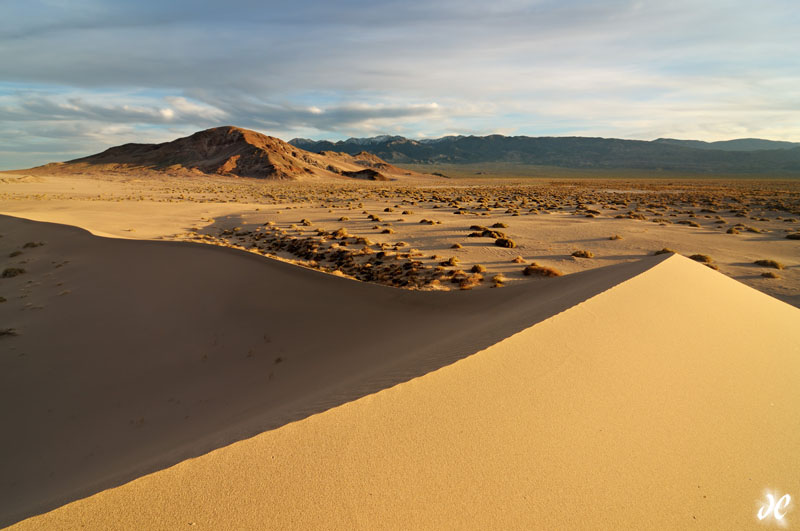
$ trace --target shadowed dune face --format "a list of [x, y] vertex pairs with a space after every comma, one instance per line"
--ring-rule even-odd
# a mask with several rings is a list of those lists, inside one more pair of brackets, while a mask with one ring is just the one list
[[[415, 377], [472, 354], [634, 276], [663, 260], [662, 256], [522, 286], [517, 289], [448, 293], [406, 291], [342, 279], [234, 250], [179, 242], [126, 241], [94, 237], [80, 229], [2, 216], [0, 220], [0, 249], [5, 257], [19, 248], [25, 252], [3, 262], [26, 272], [0, 281], [0, 294], [8, 300], [0, 305], [3, 328], [13, 328], [15, 335], [3, 336], [0, 378], [1, 422], [6, 435], [0, 441], [0, 453], [8, 458], [0, 483], [0, 524], [8, 524], [238, 440], [330, 408]], [[44, 244], [25, 248], [27, 241]]]

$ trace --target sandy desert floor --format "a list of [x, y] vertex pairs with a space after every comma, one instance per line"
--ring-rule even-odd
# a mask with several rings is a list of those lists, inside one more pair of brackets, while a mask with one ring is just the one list
[[[95, 234], [120, 238], [186, 240], [240, 248], [329, 272], [399, 287], [422, 289], [473, 289], [540, 280], [535, 270], [523, 271], [532, 262], [565, 274], [638, 259], [665, 248], [706, 261], [725, 274], [795, 306], [800, 306], [800, 239], [800, 211], [800, 186], [797, 182], [739, 181], [572, 180], [460, 181], [428, 187], [388, 186], [384, 183], [362, 186], [334, 184], [279, 184], [247, 179], [111, 178], [94, 175], [63, 177], [4, 174], [0, 191], [0, 213], [79, 226]], [[509, 240], [514, 247], [498, 247], [498, 240]], [[591, 258], [572, 256], [587, 250]]]
[[[687, 183], [619, 182], [448, 183], [437, 187], [282, 185], [246, 180], [112, 180], [95, 176], [49, 177], [4, 174], [0, 189], [0, 246], [3, 258], [0, 285], [0, 388], [3, 467], [0, 483], [0, 524], [22, 529], [215, 529], [577, 528], [745, 529], [760, 525], [755, 516], [766, 492], [800, 494], [800, 430], [796, 413], [800, 384], [800, 241], [785, 237], [798, 232], [800, 192], [795, 184], [762, 182]], [[710, 263], [654, 250], [709, 255]], [[578, 250], [591, 251], [593, 258], [573, 257]], [[515, 247], [500, 247], [495, 240], [512, 240]], [[773, 259], [781, 269], [753, 262]], [[551, 267], [564, 276], [544, 276]]]

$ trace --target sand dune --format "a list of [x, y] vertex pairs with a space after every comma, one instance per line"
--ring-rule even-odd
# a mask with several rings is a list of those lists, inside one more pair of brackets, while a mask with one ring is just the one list
[[[745, 529], [757, 526], [758, 501], [766, 488], [789, 493], [800, 492], [800, 440], [795, 406], [800, 402], [800, 311], [676, 254], [666, 259], [615, 269], [617, 284], [570, 308], [548, 317], [497, 342], [487, 337], [481, 352], [409, 381], [218, 450], [20, 523], [16, 528], [175, 529], [193, 526], [206, 529], [413, 528]], [[382, 297], [412, 316], [406, 293], [349, 283], [269, 264], [273, 285], [317, 278], [356, 297]], [[412, 328], [395, 319], [395, 334], [372, 346], [383, 351], [402, 337], [429, 339], [455, 331], [440, 326], [447, 315], [440, 310], [439, 317]], [[456, 332], [466, 332], [495, 316], [497, 309], [470, 293], [460, 301], [468, 310]], [[100, 241], [63, 228], [47, 226], [54, 235], [68, 233], [89, 248], [120, 242]], [[533, 292], [502, 305], [523, 314], [533, 307]], [[357, 345], [367, 338], [351, 331], [326, 339]], [[198, 249], [153, 245], [149, 252], [190, 254]], [[387, 318], [388, 306], [358, 316], [374, 323]], [[591, 274], [571, 276], [574, 283], [590, 284]], [[213, 250], [207, 258], [225, 260], [233, 256]], [[315, 334], [305, 333], [294, 344], [309, 342]], [[427, 305], [441, 294], [424, 294]], [[141, 251], [149, 246], [124, 244]], [[351, 370], [365, 362], [351, 360]]]
[[[0, 306], [3, 326], [15, 329], [19, 336], [0, 337], [4, 348], [0, 378], [0, 396], [5, 405], [0, 421], [11, 436], [0, 439], [0, 454], [10, 456], [0, 480], [0, 522], [8, 524], [238, 440], [336, 406], [425, 373], [480, 350], [603, 291], [659, 262], [663, 257], [530, 284], [519, 289], [452, 293], [412, 292], [346, 280], [239, 251], [181, 242], [126, 241], [96, 237], [73, 227], [0, 217], [0, 249], [6, 256], [17, 248], [25, 251], [12, 263], [27, 270], [20, 276], [0, 280], [3, 295], [9, 300]], [[36, 248], [22, 248], [29, 241], [45, 243]]]
[[[39, 287], [42, 309], [35, 320], [3, 308], [4, 317], [24, 333], [9, 340], [26, 356], [4, 358], [3, 399], [19, 405], [3, 423], [14, 436], [3, 438], [3, 455], [17, 455], [3, 488], [5, 523], [251, 432], [340, 405], [19, 523], [15, 528], [157, 529], [462, 528], [746, 529], [758, 525], [755, 515], [764, 491], [800, 493], [800, 436], [796, 408], [800, 400], [800, 311], [679, 255], [611, 267], [508, 290], [442, 294], [408, 292], [346, 281], [239, 253], [200, 246], [98, 239], [76, 229], [3, 218], [5, 239], [45, 238], [47, 255], [30, 264], [31, 274], [42, 275], [56, 254], [72, 253], [61, 280], [74, 291], [64, 298], [46, 297], [47, 280]], [[66, 358], [52, 346], [54, 339], [77, 355]], [[340, 312], [342, 296], [362, 312]]]

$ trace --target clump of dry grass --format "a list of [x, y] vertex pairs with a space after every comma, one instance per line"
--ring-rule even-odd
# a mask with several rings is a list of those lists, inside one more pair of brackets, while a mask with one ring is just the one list
[[678, 252], [674, 250], [666, 247], [654, 252], [654, 255], [667, 254], [672, 253], [676, 253]]
[[562, 274], [559, 270], [549, 267], [540, 265], [534, 262], [523, 269], [523, 274], [527, 276], [532, 276], [555, 277], [562, 276]]
[[518, 256], [513, 259], [512, 262], [515, 263], [525, 263], [525, 259], [521, 256], [518, 255]]
[[609, 240], [621, 240], [622, 238], [623, 237], [617, 234], [615, 234], [610, 237], [609, 236]]
[[459, 243], [455, 243], [449, 248], [456, 249], [461, 249], [462, 247], [463, 246]]
[[740, 234], [740, 233], [736, 228], [732, 227], [731, 227], [727, 229], [726, 233], [731, 234]]
[[578, 250], [571, 253], [571, 256], [581, 258], [593, 258], [594, 254], [590, 251], [586, 250]]
[[505, 223], [501, 222], [497, 222], [490, 227], [495, 228], [508, 228], [508, 225]]
[[338, 219], [338, 221], [342, 222], [351, 220], [350, 219], [350, 218], [346, 216], [343, 216]]
[[500, 247], [511, 248], [515, 248], [516, 246], [515, 242], [512, 240], [508, 238], [499, 238], [495, 240], [495, 245]]
[[706, 264], [709, 264], [713, 262], [713, 260], [710, 256], [702, 254], [694, 254], [690, 256], [689, 257], [689, 258], [695, 261]]
[[504, 286], [507, 279], [502, 274], [498, 274], [492, 277], [493, 286], [491, 287], [497, 288], [502, 287]]
[[393, 234], [395, 231], [393, 229], [389, 228], [386, 228], [381, 231], [382, 234]]
[[475, 264], [470, 270], [474, 273], [483, 273], [487, 270], [486, 269], [483, 265], [479, 264]]
[[765, 278], [776, 279], [780, 278], [780, 276], [776, 273], [772, 271], [766, 271], [768, 272], [763, 272], [762, 271], [761, 276]]
[[440, 263], [442, 264], [439, 265], [453, 267], [458, 265], [459, 261], [460, 260], [456, 257], [452, 257], [447, 260]]
[[756, 260], [753, 264], [761, 266], [768, 267], [780, 270], [784, 269], [784, 265], [774, 260], [768, 259], [762, 259], [760, 260]]
[[468, 290], [480, 284], [483, 280], [483, 275], [479, 273], [474, 273], [464, 277], [460, 279], [459, 284], [459, 288], [462, 290]]
[[26, 273], [25, 269], [13, 267], [7, 268], [2, 272], [2, 278], [11, 278]]

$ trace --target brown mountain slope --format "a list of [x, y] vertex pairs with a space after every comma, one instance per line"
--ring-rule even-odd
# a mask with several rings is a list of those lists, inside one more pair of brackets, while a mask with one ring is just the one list
[[230, 126], [225, 126], [197, 132], [190, 136], [159, 144], [129, 144], [113, 147], [101, 153], [61, 163], [48, 164], [34, 169], [44, 173], [91, 173], [99, 171], [123, 172], [134, 171], [138, 172], [197, 173], [284, 180], [319, 179], [358, 179], [386, 181], [422, 175], [390, 165], [373, 155], [362, 153], [355, 156], [330, 152], [315, 154], [293, 146], [279, 139], [249, 130]]

